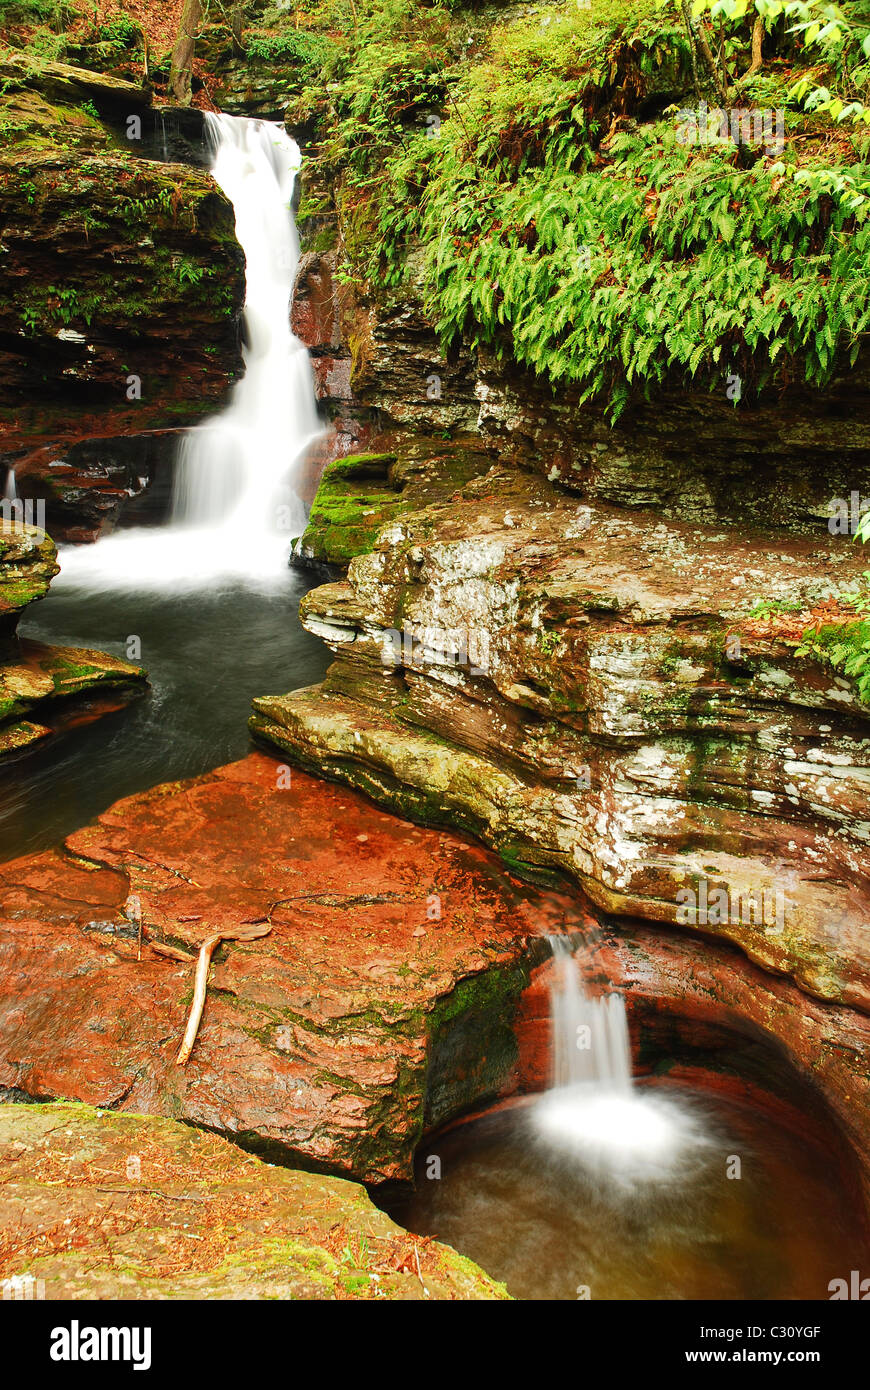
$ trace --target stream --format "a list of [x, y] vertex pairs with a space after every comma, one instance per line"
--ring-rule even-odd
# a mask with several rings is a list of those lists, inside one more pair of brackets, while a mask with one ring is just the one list
[[129, 635], [141, 638], [141, 662], [149, 672], [150, 689], [130, 705], [87, 724], [67, 729], [25, 758], [8, 760], [0, 769], [0, 856], [4, 859], [51, 846], [118, 800], [164, 781], [196, 776], [244, 755], [250, 747], [247, 723], [253, 695], [280, 692], [320, 681], [332, 656], [322, 642], [301, 629], [297, 605], [311, 582], [286, 568], [274, 583], [261, 587], [228, 577], [200, 590], [174, 592], [97, 589], [56, 579], [47, 598], [30, 610], [20, 628], [21, 636], [54, 644], [94, 647], [124, 658]]

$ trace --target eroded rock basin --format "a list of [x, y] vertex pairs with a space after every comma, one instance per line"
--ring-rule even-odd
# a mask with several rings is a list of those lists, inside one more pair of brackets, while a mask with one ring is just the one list
[[831, 1180], [837, 1166], [818, 1133], [808, 1140], [805, 1124], [796, 1130], [784, 1114], [708, 1091], [658, 1082], [636, 1088], [641, 1115], [628, 1122], [642, 1128], [644, 1105], [669, 1132], [666, 1143], [646, 1145], [638, 1132], [594, 1131], [561, 1144], [540, 1127], [541, 1098], [511, 1103], [457, 1125], [424, 1143], [417, 1158], [415, 1191], [392, 1194], [383, 1204], [394, 1220], [420, 1236], [436, 1237], [481, 1264], [517, 1298], [554, 1300], [589, 1299], [828, 1299], [832, 1282], [867, 1264], [868, 1240], [846, 1188]]

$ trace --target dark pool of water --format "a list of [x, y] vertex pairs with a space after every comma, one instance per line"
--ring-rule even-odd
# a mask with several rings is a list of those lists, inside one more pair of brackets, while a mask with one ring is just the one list
[[332, 657], [323, 643], [303, 630], [297, 616], [299, 600], [311, 585], [302, 575], [289, 570], [276, 586], [264, 591], [232, 581], [217, 581], [203, 589], [173, 594], [154, 592], [89, 592], [84, 589], [58, 588], [29, 612], [19, 629], [21, 636], [54, 644], [94, 647], [126, 659], [128, 636], [141, 638], [141, 663], [149, 673], [152, 688], [140, 699], [88, 725], [72, 727], [33, 753], [6, 762], [0, 770], [0, 859], [56, 844], [64, 835], [93, 819], [114, 801], [164, 781], [194, 776], [246, 754], [251, 745], [246, 725], [253, 695], [281, 693], [319, 681]]
[[[479, 1264], [518, 1298], [556, 1300], [726, 1299], [829, 1299], [829, 1281], [868, 1267], [868, 1246], [843, 1190], [840, 1172], [818, 1151], [756, 1110], [687, 1092], [681, 1099], [702, 1123], [709, 1142], [666, 1180], [625, 1182], [541, 1144], [527, 1105], [512, 1106], [469, 1121], [424, 1144], [417, 1163], [416, 1190], [383, 1202], [395, 1220], [417, 1234], [439, 1238]], [[729, 1177], [735, 1155], [740, 1159], [740, 1177]]]

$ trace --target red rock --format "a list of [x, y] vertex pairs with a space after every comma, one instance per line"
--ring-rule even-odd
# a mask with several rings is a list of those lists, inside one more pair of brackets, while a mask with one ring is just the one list
[[[193, 782], [167, 785], [115, 805], [94, 825], [71, 835], [60, 850], [14, 861], [0, 868], [0, 1011], [6, 1014], [0, 1084], [36, 1097], [62, 1096], [105, 1107], [175, 1116], [304, 1162], [372, 1179], [408, 1176], [414, 1146], [423, 1129], [509, 1086], [517, 1050], [508, 1022], [527, 976], [524, 942], [543, 926], [560, 929], [570, 902], [514, 883], [491, 854], [458, 837], [427, 831], [410, 840], [410, 828], [354, 794], [294, 772], [292, 789], [278, 790], [273, 760], [255, 755]], [[136, 929], [121, 914], [129, 894], [140, 897], [146, 934], [192, 950], [214, 930], [272, 917], [272, 934], [248, 945], [228, 943], [217, 952], [202, 1026], [189, 1065], [179, 1070], [174, 1062], [189, 1007], [192, 967], [156, 956], [146, 947], [136, 961]], [[413, 938], [432, 894], [439, 895], [442, 917], [424, 937]]]

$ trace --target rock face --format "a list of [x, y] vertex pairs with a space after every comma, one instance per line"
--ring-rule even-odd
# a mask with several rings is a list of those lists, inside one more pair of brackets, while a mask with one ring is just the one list
[[300, 763], [359, 786], [401, 814], [461, 825], [496, 847], [509, 866], [570, 876], [606, 912], [681, 925], [733, 940], [758, 964], [792, 976], [810, 995], [867, 1010], [870, 1003], [870, 959], [866, 936], [870, 720], [852, 685], [780, 643], [741, 632], [753, 600], [761, 596], [807, 606], [853, 581], [864, 562], [849, 542], [780, 539], [773, 555], [767, 538], [575, 503], [544, 481], [498, 471], [472, 482], [448, 505], [406, 515], [383, 528], [372, 552], [352, 560], [347, 581], [313, 590], [302, 603], [303, 621], [339, 654], [322, 687], [256, 701], [251, 729]]
[[[5, 522], [0, 523], [0, 759], [52, 736], [54, 722], [66, 711], [65, 698], [89, 693], [103, 700], [106, 690], [113, 692], [107, 709], [139, 692], [145, 683], [144, 670], [102, 652], [64, 647], [53, 647], [16, 637], [15, 630], [25, 606], [46, 595], [52, 578], [59, 572], [54, 543], [40, 528]], [[38, 722], [30, 717], [38, 714]]]
[[[371, 1181], [409, 1177], [415, 1144], [424, 1130], [511, 1088], [517, 1052], [510, 1021], [542, 943], [527, 946], [538, 930], [562, 930], [575, 906], [558, 894], [542, 895], [507, 878], [492, 855], [456, 836], [420, 829], [384, 814], [354, 794], [298, 774], [259, 754], [190, 783], [164, 786], [120, 803], [54, 851], [0, 867], [0, 1029], [3, 1039], [0, 1084], [13, 1095], [74, 1098], [99, 1107], [162, 1114], [225, 1133], [258, 1152]], [[215, 929], [268, 919], [272, 933], [252, 943], [227, 944], [216, 954], [203, 1022], [188, 1066], [174, 1065], [190, 1004], [192, 966], [152, 952], [149, 939], [194, 951]], [[145, 938], [140, 961], [128, 901], [132, 894], [140, 901]]]
[[353, 556], [371, 551], [379, 532], [393, 518], [436, 502], [445, 503], [465, 481], [487, 469], [490, 459], [475, 436], [456, 444], [423, 437], [403, 447], [401, 460], [393, 453], [354, 454], [332, 461], [324, 470], [301, 542], [299, 559], [346, 568]]
[[814, 534], [824, 529], [834, 499], [870, 493], [870, 373], [866, 365], [834, 379], [823, 392], [796, 386], [778, 394], [734, 403], [726, 396], [730, 378], [725, 372], [717, 395], [676, 383], [650, 401], [633, 400], [614, 428], [599, 405], [580, 406], [571, 389], [555, 392], [530, 376], [481, 353], [474, 390], [480, 405], [478, 424], [506, 461], [535, 469], [591, 500], [618, 506], [659, 510], [664, 516], [713, 523], [721, 519], [753, 529], [767, 526]]
[[24, 608], [30, 603], [42, 598], [48, 591], [52, 578], [60, 572], [56, 560], [56, 546], [45, 532], [37, 527], [3, 520], [0, 524], [0, 639], [13, 637]]
[[[204, 170], [142, 157], [154, 141], [148, 95], [132, 84], [63, 66], [10, 62], [5, 65], [0, 110], [5, 132], [0, 165], [0, 388], [0, 466], [16, 468], [19, 496], [48, 502], [47, 525], [61, 537], [91, 538], [118, 515], [127, 484], [118, 475], [133, 466], [137, 436], [187, 425], [222, 403], [242, 365], [237, 323], [244, 296], [244, 259], [235, 239], [232, 207]], [[91, 486], [104, 499], [112, 492], [112, 506], [87, 508], [80, 494]], [[131, 492], [141, 491], [151, 474], [137, 472]], [[77, 478], [73, 496], [69, 492], [70, 472]]]
[[372, 1205], [363, 1188], [342, 1180], [269, 1166], [218, 1138], [165, 1119], [99, 1111], [77, 1104], [33, 1105], [0, 1105], [0, 1221], [5, 1237], [0, 1259], [0, 1278], [42, 1280], [45, 1297], [52, 1300], [180, 1298], [193, 1299], [503, 1299], [505, 1291], [468, 1260], [434, 1241], [416, 1241]]
[[16, 490], [33, 505], [33, 500], [45, 502], [46, 519], [58, 541], [73, 543], [88, 542], [113, 529], [122, 518], [126, 524], [159, 524], [167, 520], [171, 505], [175, 461], [184, 431], [177, 429], [158, 429], [135, 434], [84, 438], [60, 449], [51, 444], [30, 451], [16, 460]]

